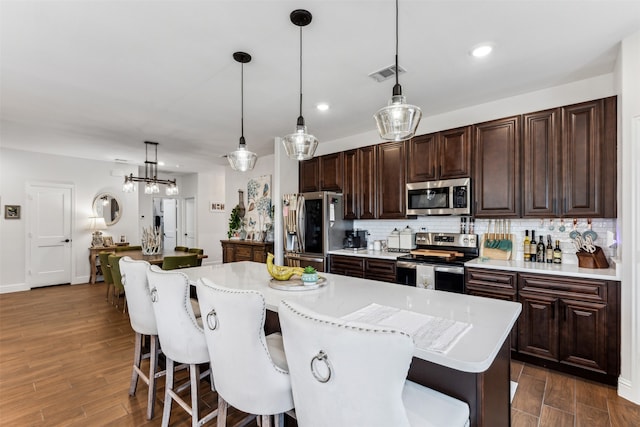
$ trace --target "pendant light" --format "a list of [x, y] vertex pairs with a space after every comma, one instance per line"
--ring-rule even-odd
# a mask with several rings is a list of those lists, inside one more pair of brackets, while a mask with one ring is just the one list
[[291, 22], [300, 28], [300, 87], [299, 116], [297, 120], [296, 130], [294, 133], [287, 135], [283, 138], [283, 144], [288, 157], [295, 160], [306, 160], [312, 158], [318, 145], [318, 140], [312, 135], [307, 133], [307, 129], [302, 114], [302, 28], [310, 23], [312, 19], [311, 13], [306, 10], [299, 9], [291, 12], [290, 17]]
[[422, 115], [420, 108], [406, 103], [406, 99], [402, 94], [402, 89], [398, 81], [399, 68], [398, 65], [398, 0], [396, 0], [396, 36], [395, 71], [396, 83], [393, 88], [393, 94], [387, 106], [382, 108], [374, 115], [381, 138], [386, 140], [401, 141], [408, 139], [414, 136]]
[[237, 150], [227, 155], [227, 158], [232, 169], [238, 171], [245, 172], [253, 169], [257, 159], [257, 154], [246, 149], [246, 142], [243, 133], [244, 129], [243, 122], [244, 111], [243, 104], [244, 93], [243, 86], [243, 76], [244, 64], [251, 61], [251, 57], [248, 53], [242, 52], [236, 52], [232, 55], [234, 59], [241, 64], [241, 135]]

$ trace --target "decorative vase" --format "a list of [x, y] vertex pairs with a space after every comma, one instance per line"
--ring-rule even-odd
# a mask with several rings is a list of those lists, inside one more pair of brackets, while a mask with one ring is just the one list
[[141, 243], [142, 251], [144, 255], [150, 255], [157, 254], [160, 252], [162, 244], [162, 239], [160, 234], [159, 227], [155, 227], [150, 226], [150, 227], [142, 229], [142, 238]]
[[243, 219], [246, 211], [244, 203], [243, 191], [242, 190], [238, 190], [239, 198], [239, 202], [237, 207], [238, 209], [238, 214], [241, 219]]
[[242, 228], [239, 233], [239, 236], [240, 240], [245, 240], [246, 238], [247, 232], [243, 229], [245, 228]]
[[301, 279], [304, 285], [313, 285], [317, 282], [319, 277], [317, 272], [315, 273], [304, 273], [301, 275]]

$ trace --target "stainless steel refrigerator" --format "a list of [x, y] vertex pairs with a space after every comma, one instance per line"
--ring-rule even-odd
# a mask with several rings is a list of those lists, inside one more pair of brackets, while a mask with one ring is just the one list
[[319, 271], [324, 271], [327, 264], [327, 251], [342, 248], [345, 231], [353, 227], [352, 220], [343, 220], [343, 195], [335, 192], [312, 192], [310, 193], [284, 194], [282, 203], [284, 240], [284, 259], [286, 265], [304, 267], [311, 265]]

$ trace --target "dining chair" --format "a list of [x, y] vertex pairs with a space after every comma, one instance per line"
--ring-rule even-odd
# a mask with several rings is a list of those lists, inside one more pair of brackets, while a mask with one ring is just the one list
[[114, 248], [115, 252], [135, 251], [139, 250], [141, 251], [142, 250], [142, 246], [140, 245], [128, 245], [124, 246], [117, 246]]
[[98, 253], [99, 261], [100, 259], [101, 268], [105, 284], [107, 285], [106, 296], [107, 301], [111, 302], [110, 299], [110, 292], [113, 293], [113, 289], [114, 285], [110, 266], [108, 257], [113, 254], [111, 252], [104, 251]]
[[226, 413], [228, 404], [246, 413], [260, 416], [262, 427], [269, 427], [271, 423], [271, 415], [275, 417], [275, 425], [282, 426], [284, 422], [284, 413], [291, 413], [294, 406], [290, 380], [282, 340], [282, 336], [279, 332], [265, 336], [264, 329], [266, 306], [264, 297], [261, 292], [250, 290], [234, 290], [219, 286], [206, 278], [200, 278], [197, 283], [198, 300], [203, 314], [203, 325], [218, 397], [218, 427], [224, 427], [226, 423]]
[[[166, 361], [166, 378], [162, 426], [168, 426], [171, 412], [172, 401], [176, 401], [191, 417], [193, 426], [200, 426], [217, 416], [217, 409], [211, 411], [203, 417], [199, 418], [199, 380], [207, 374], [210, 378], [211, 390], [215, 391], [213, 378], [210, 368], [200, 376], [200, 364], [209, 363], [209, 355], [202, 326], [194, 314], [190, 301], [189, 291], [190, 285], [188, 277], [183, 273], [175, 271], [165, 271], [155, 266], [151, 266], [147, 273], [152, 304], [155, 315], [159, 338]], [[191, 401], [190, 405], [177, 394], [182, 386], [174, 387], [174, 367], [176, 363], [188, 365], [190, 373], [189, 379], [184, 385], [188, 384], [190, 389]]]
[[163, 260], [162, 267], [163, 270], [170, 270], [189, 267], [193, 267], [197, 266], [197, 254], [191, 254], [189, 255], [169, 256], [165, 256]]
[[[204, 250], [199, 248], [192, 248], [188, 249], [189, 254], [190, 253], [194, 253], [197, 255], [202, 255], [204, 254]], [[197, 266], [201, 266], [202, 264], [202, 258], [198, 258], [197, 261]]]
[[[119, 264], [126, 297], [128, 305], [130, 324], [135, 333], [134, 357], [129, 395], [134, 396], [136, 391], [139, 377], [148, 385], [147, 408], [147, 419], [151, 420], [154, 415], [156, 397], [157, 379], [165, 374], [165, 370], [158, 370], [158, 356], [160, 352], [157, 326], [149, 289], [147, 275], [150, 265], [147, 261], [134, 260], [126, 256], [120, 259]], [[149, 370], [147, 375], [141, 369], [141, 363], [143, 359], [149, 359]], [[149, 336], [149, 352], [143, 354], [143, 343], [145, 336]]]
[[123, 313], [125, 313], [127, 308], [126, 296], [124, 292], [124, 288], [121, 280], [121, 276], [119, 260], [123, 257], [119, 255], [109, 254], [108, 259], [114, 286], [114, 290], [113, 295], [116, 300], [116, 308], [119, 308], [120, 296], [123, 296]]
[[316, 313], [295, 302], [284, 300], [280, 302], [278, 312], [292, 385], [292, 389], [298, 424], [307, 427], [339, 426], [398, 427], [421, 426], [448, 427], [467, 426], [469, 422], [469, 408], [467, 404], [451, 397], [418, 384], [406, 380], [415, 346], [410, 335], [396, 329], [346, 321]]
[[189, 248], [185, 246], [175, 246], [174, 251], [187, 252], [189, 252]]

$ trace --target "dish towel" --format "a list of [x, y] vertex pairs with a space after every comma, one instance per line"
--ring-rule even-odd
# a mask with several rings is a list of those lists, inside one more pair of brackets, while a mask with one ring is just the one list
[[430, 265], [417, 265], [416, 270], [416, 287], [426, 289], [435, 289], [435, 275], [434, 266]]
[[471, 324], [444, 318], [427, 315], [373, 303], [361, 309], [342, 317], [343, 320], [392, 327], [396, 328], [411, 335], [417, 348], [440, 353], [447, 353], [455, 344], [472, 326]]

